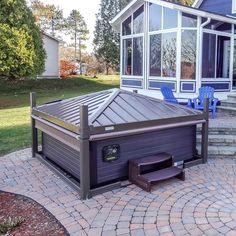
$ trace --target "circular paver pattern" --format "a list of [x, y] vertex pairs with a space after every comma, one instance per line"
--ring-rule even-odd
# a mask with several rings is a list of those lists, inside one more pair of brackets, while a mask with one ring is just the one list
[[236, 158], [224, 158], [210, 159], [208, 164], [200, 165], [186, 169], [186, 181], [181, 181], [174, 179], [166, 181], [154, 186], [151, 193], [147, 193], [136, 186], [132, 185], [102, 194], [94, 197], [86, 201], [81, 201], [78, 194], [64, 182], [36, 159], [31, 158], [30, 149], [19, 151], [0, 158], [0, 190], [23, 194], [34, 199], [47, 208], [67, 229], [70, 234], [78, 236], [87, 235], [102, 235], [106, 236], [119, 235], [181, 235], [219, 235], [236, 236]]

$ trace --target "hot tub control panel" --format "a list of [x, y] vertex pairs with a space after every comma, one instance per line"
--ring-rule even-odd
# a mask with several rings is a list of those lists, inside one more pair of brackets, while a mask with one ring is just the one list
[[115, 144], [115, 145], [104, 146], [102, 150], [103, 161], [106, 162], [111, 162], [116, 160], [120, 158], [120, 145]]

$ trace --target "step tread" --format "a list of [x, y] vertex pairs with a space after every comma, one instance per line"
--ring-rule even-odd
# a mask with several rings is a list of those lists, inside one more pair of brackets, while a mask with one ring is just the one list
[[[216, 141], [220, 140], [218, 141], [222, 140], [225, 141], [230, 140], [230, 142], [235, 141], [236, 143], [236, 137], [235, 135], [219, 134], [209, 134], [208, 139], [210, 140], [208, 141], [213, 140], [218, 140]], [[201, 139], [201, 134], [197, 134], [197, 138], [198, 140]]]
[[227, 103], [236, 104], [236, 101], [234, 100], [223, 100], [222, 99], [221, 104], [223, 103]]
[[217, 109], [225, 110], [234, 111], [236, 112], [236, 108], [223, 106], [217, 106]]
[[155, 164], [161, 163], [168, 160], [172, 159], [172, 156], [168, 153], [164, 153], [164, 152], [162, 153], [158, 153], [160, 154], [145, 157], [133, 160], [131, 160], [129, 161], [133, 163], [132, 164], [140, 166], [150, 165]]
[[172, 166], [172, 167], [167, 168], [160, 170], [148, 173], [140, 175], [141, 176], [148, 182], [155, 182], [168, 179], [176, 176], [182, 173], [183, 171], [183, 170], [177, 167]]

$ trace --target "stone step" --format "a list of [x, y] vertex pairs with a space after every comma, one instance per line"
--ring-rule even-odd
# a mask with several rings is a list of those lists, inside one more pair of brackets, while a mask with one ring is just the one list
[[[208, 136], [213, 135], [236, 135], [236, 128], [209, 128], [208, 134], [210, 135]], [[197, 134], [200, 135], [201, 133], [201, 128], [198, 128], [197, 130]]]
[[224, 112], [228, 113], [232, 115], [235, 115], [236, 117], [236, 108], [232, 107], [221, 106], [217, 106], [217, 111], [220, 112]]
[[231, 93], [233, 94], [230, 94], [226, 97], [228, 97], [228, 100], [235, 101], [236, 101], [236, 93]]
[[236, 99], [234, 100], [222, 100], [221, 102], [221, 106], [226, 107], [236, 108]]
[[[227, 146], [209, 146], [208, 149], [208, 155], [213, 157], [222, 156], [227, 157], [225, 156], [234, 157], [236, 158], [236, 148], [235, 146], [231, 147]], [[198, 152], [200, 153], [201, 151], [201, 147], [199, 144], [197, 147]]]
[[[234, 135], [220, 135], [214, 134], [216, 135], [209, 135], [209, 146], [235, 146], [236, 148], [236, 136]], [[201, 135], [197, 135], [197, 143], [200, 144], [201, 142]]]

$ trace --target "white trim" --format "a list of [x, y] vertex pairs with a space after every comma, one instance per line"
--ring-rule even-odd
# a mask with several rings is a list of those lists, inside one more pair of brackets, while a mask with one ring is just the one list
[[230, 82], [230, 78], [202, 78], [202, 82], [217, 82], [215, 83], [220, 82]]
[[181, 30], [182, 24], [182, 12], [180, 11], [178, 11], [178, 23], [177, 27], [176, 44], [176, 82], [177, 80], [176, 88], [176, 92], [178, 93], [180, 92], [180, 88], [181, 72], [181, 60], [182, 52], [181, 48], [182, 40], [182, 28]]
[[232, 14], [236, 13], [236, 0], [232, 0]]
[[177, 4], [168, 2], [161, 0], [134, 0], [129, 4], [121, 11], [117, 14], [115, 18], [113, 18], [110, 22], [114, 29], [118, 30], [119, 28], [119, 24], [127, 15], [132, 13], [134, 8], [138, 6], [141, 6], [144, 2], [148, 2], [160, 5], [160, 6], [164, 6], [172, 9], [179, 10], [183, 12], [206, 18], [210, 18], [228, 23], [231, 23], [236, 24], [236, 19], [232, 17], [228, 16], [225, 16], [200, 10], [196, 8], [193, 8], [182, 5]]
[[154, 80], [169, 81], [173, 81], [177, 82], [177, 81], [176, 77], [165, 77], [153, 76], [149, 76], [149, 80]]
[[124, 78], [129, 79], [136, 79], [143, 80], [143, 76], [137, 76], [131, 75], [133, 76], [129, 75], [121, 75], [121, 78], [124, 79]]
[[[197, 93], [199, 88], [201, 87], [201, 83], [202, 65], [202, 36], [201, 21], [201, 17], [198, 16], [197, 21], [197, 31], [196, 54], [196, 79], [195, 77], [196, 85], [196, 90], [195, 92]], [[199, 38], [198, 36], [199, 34]]]
[[193, 4], [192, 3], [192, 7], [197, 8], [201, 7], [200, 6], [203, 2], [203, 0], [195, 0]]

